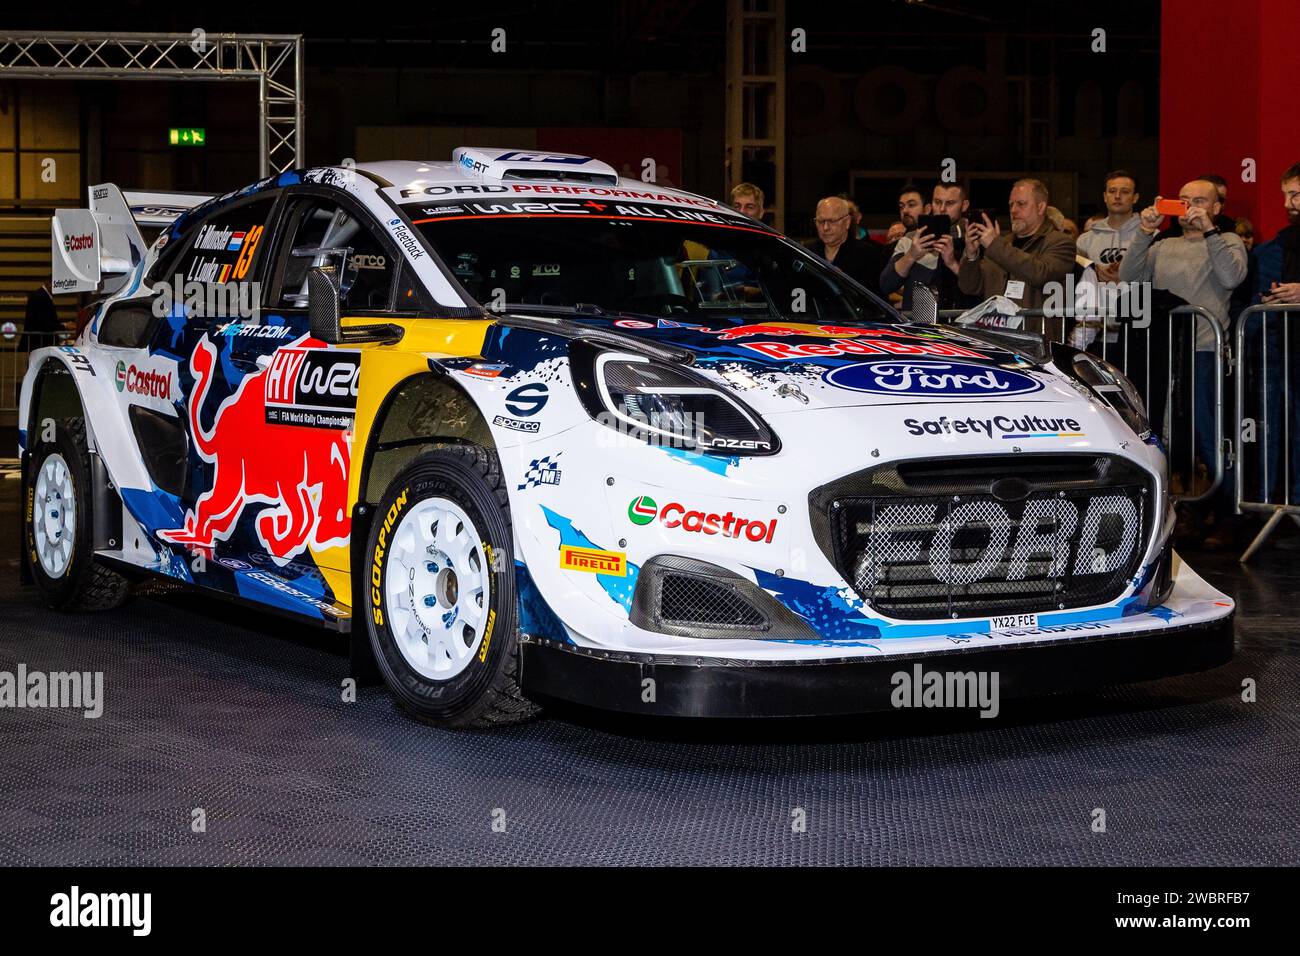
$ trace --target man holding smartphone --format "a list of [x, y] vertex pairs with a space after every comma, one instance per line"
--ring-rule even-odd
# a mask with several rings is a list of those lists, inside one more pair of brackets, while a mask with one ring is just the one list
[[[1192, 180], [1181, 189], [1179, 199], [1186, 207], [1178, 219], [1182, 234], [1152, 243], [1166, 215], [1156, 208], [1164, 203], [1161, 196], [1141, 212], [1139, 230], [1120, 266], [1120, 281], [1151, 281], [1155, 289], [1167, 290], [1190, 304], [1200, 306], [1209, 311], [1226, 331], [1228, 324], [1228, 304], [1233, 289], [1246, 278], [1247, 255], [1240, 238], [1231, 232], [1223, 232], [1213, 219], [1220, 214], [1221, 206], [1215, 184], [1205, 180]], [[1201, 327], [1197, 329], [1196, 345], [1197, 351], [1212, 351], [1214, 340], [1211, 330]]]
[[881, 272], [880, 289], [887, 296], [902, 289], [902, 310], [909, 311], [912, 307], [913, 290], [918, 284], [930, 290], [939, 309], [963, 308], [969, 300], [957, 288], [958, 258], [962, 252], [961, 241], [955, 235], [955, 226], [962, 220], [969, 205], [961, 185], [938, 183], [933, 188], [930, 215], [914, 214], [909, 230], [895, 245], [892, 257]]
[[[1045, 184], [1035, 179], [1021, 179], [1014, 184], [1009, 197], [1011, 232], [1003, 235], [999, 225], [984, 214], [969, 226], [966, 247], [961, 260], [958, 279], [961, 291], [982, 300], [995, 295], [1003, 295], [1023, 309], [1042, 309], [1046, 295], [1044, 288], [1049, 282], [1064, 283], [1066, 276], [1073, 273], [1076, 253], [1074, 241], [1065, 233], [1055, 228], [1046, 217], [1049, 195]], [[1063, 340], [1064, 316], [1044, 319], [1044, 333], [1055, 342]]]
[[[1126, 282], [1151, 282], [1153, 290], [1167, 292], [1188, 304], [1204, 308], [1226, 333], [1229, 326], [1229, 302], [1233, 291], [1247, 276], [1248, 259], [1242, 240], [1233, 232], [1223, 232], [1213, 219], [1221, 213], [1221, 204], [1215, 183], [1197, 179], [1184, 184], [1178, 197], [1183, 211], [1177, 218], [1182, 234], [1154, 241], [1165, 217], [1166, 202], [1160, 196], [1140, 213], [1140, 230], [1121, 263], [1120, 280]], [[1213, 379], [1216, 344], [1212, 330], [1202, 321], [1195, 321], [1194, 405], [1196, 449], [1202, 462], [1211, 469], [1215, 458], [1213, 431], [1215, 413]], [[1153, 428], [1162, 429], [1163, 393], [1167, 381], [1152, 362]], [[1212, 506], [1216, 514], [1226, 514], [1230, 506], [1226, 493], [1229, 483], [1225, 481]], [[1151, 355], [1166, 340], [1152, 327]], [[1179, 403], [1169, 409], [1175, 423], [1185, 412]]]

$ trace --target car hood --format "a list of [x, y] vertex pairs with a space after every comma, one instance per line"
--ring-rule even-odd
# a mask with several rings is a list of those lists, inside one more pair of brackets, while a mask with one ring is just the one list
[[1083, 387], [1054, 368], [1041, 353], [1035, 357], [1007, 348], [978, 334], [969, 335], [947, 326], [860, 322], [851, 324], [778, 322], [748, 323], [725, 321], [582, 317], [577, 324], [692, 353], [695, 370], [728, 386], [761, 413], [777, 414], [802, 408], [1005, 401], [1085, 405], [1094, 399]]

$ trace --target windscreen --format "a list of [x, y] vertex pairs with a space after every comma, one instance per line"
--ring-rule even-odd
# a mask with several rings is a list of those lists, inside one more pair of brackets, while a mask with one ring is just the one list
[[730, 211], [685, 209], [668, 205], [500, 200], [408, 208], [413, 221], [468, 292], [484, 306], [531, 305], [556, 307], [597, 306], [603, 311], [671, 318], [737, 318], [745, 322], [781, 319], [797, 321], [898, 321], [897, 314], [825, 262]]

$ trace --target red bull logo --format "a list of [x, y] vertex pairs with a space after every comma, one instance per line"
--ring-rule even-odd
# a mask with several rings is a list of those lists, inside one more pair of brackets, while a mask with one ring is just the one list
[[199, 413], [209, 393], [218, 351], [205, 337], [197, 346], [190, 362], [196, 385], [189, 404], [190, 432], [201, 459], [216, 464], [212, 486], [197, 499], [194, 509], [187, 514], [183, 528], [158, 531], [162, 539], [210, 554], [216, 541], [228, 540], [247, 506], [266, 505], [255, 521], [256, 536], [269, 554], [282, 566], [309, 547], [321, 549], [348, 544], [350, 533], [350, 515], [347, 502], [350, 449], [344, 429], [286, 425], [268, 421], [267, 401], [292, 395], [310, 354], [333, 355], [329, 350], [309, 348], [315, 341], [303, 339], [287, 350], [285, 360], [243, 378], [234, 394], [219, 405], [210, 431], [202, 427]]
[[775, 323], [773, 324], [760, 324], [742, 325], [718, 331], [717, 336], [720, 341], [729, 341], [745, 337], [758, 335], [769, 336], [803, 336], [832, 338], [843, 337], [854, 337], [873, 334], [870, 330], [829, 325], [818, 325], [798, 323]]
[[904, 332], [900, 329], [870, 329], [856, 328], [852, 325], [811, 325], [804, 323], [772, 323], [760, 325], [736, 325], [735, 328], [718, 330], [719, 341], [730, 343], [733, 339], [751, 336], [806, 336], [812, 338], [877, 338], [883, 336], [892, 336], [896, 338], [929, 338], [910, 332]]

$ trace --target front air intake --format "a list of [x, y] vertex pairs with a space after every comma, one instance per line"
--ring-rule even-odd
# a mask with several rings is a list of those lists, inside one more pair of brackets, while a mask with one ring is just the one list
[[789, 611], [755, 583], [722, 567], [689, 558], [668, 555], [654, 557], [644, 564], [639, 573], [630, 618], [633, 624], [646, 630], [676, 636], [710, 639], [815, 639], [815, 635], [804, 621]]

